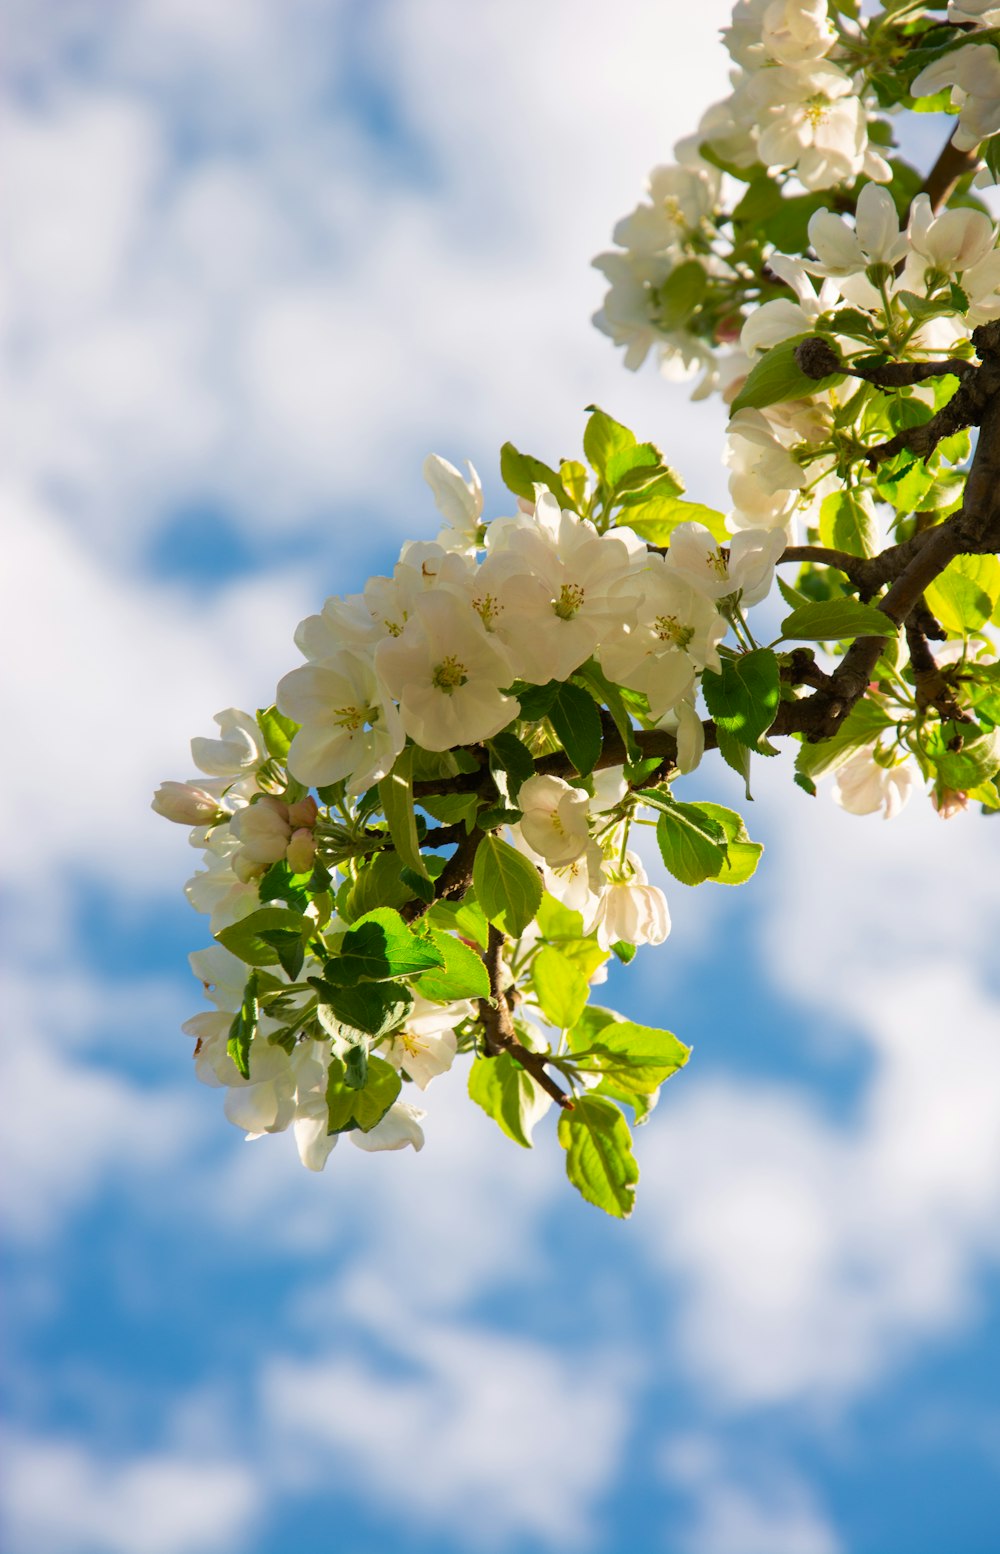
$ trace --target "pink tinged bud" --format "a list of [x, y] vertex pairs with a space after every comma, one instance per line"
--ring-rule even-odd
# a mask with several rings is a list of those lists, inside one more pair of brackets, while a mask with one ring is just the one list
[[312, 830], [303, 827], [295, 831], [290, 838], [286, 853], [286, 860], [293, 873], [305, 873], [312, 868], [315, 852], [315, 844]]
[[151, 802], [151, 808], [157, 813], [174, 822], [190, 826], [202, 826], [216, 824], [229, 818], [228, 811], [221, 808], [217, 797], [203, 789], [188, 783], [166, 781], [160, 785]]
[[315, 799], [310, 795], [304, 799], [288, 806], [288, 821], [294, 831], [300, 828], [313, 828], [318, 814], [318, 806]]
[[954, 817], [962, 813], [967, 809], [969, 800], [967, 792], [954, 790], [942, 789], [932, 792], [931, 799], [934, 807], [941, 818], [946, 820]]

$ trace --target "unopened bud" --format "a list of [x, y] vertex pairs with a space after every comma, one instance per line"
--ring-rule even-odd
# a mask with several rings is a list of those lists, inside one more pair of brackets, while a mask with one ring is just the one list
[[173, 781], [166, 781], [161, 784], [150, 803], [153, 810], [171, 821], [189, 826], [203, 826], [217, 824], [229, 818], [228, 811], [221, 808], [217, 797], [203, 789], [192, 784]]
[[293, 829], [314, 827], [318, 812], [318, 806], [313, 796], [309, 795], [306, 798], [288, 806], [288, 820]]
[[293, 873], [302, 874], [312, 869], [315, 853], [315, 843], [312, 830], [307, 828], [299, 828], [292, 834], [286, 852], [286, 860]]

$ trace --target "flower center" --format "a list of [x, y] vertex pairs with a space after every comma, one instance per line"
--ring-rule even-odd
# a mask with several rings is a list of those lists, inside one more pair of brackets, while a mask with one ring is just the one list
[[830, 99], [821, 93], [816, 93], [807, 100], [804, 106], [805, 115], [815, 130], [824, 120], [830, 105]]
[[453, 655], [449, 655], [434, 667], [432, 678], [432, 685], [448, 694], [452, 694], [454, 689], [465, 684], [468, 678], [465, 668]]
[[489, 631], [493, 630], [502, 612], [502, 607], [497, 599], [491, 593], [472, 598], [473, 606], [479, 615], [485, 628]]
[[719, 548], [707, 553], [706, 559], [709, 570], [719, 579], [726, 579], [728, 575], [728, 568], [727, 561]]
[[663, 203], [663, 209], [665, 214], [669, 220], [677, 224], [683, 224], [683, 217], [681, 205], [679, 200], [675, 195], [671, 195], [664, 198]]
[[366, 722], [373, 721], [372, 709], [365, 707], [347, 706], [334, 709], [334, 720], [337, 727], [344, 729], [351, 733], [355, 733], [364, 726]]
[[563, 620], [570, 620], [576, 615], [584, 603], [585, 591], [579, 584], [567, 583], [562, 586], [558, 599], [553, 604], [553, 608], [556, 615]]
[[682, 626], [675, 616], [660, 615], [655, 619], [654, 628], [659, 639], [663, 642], [669, 642], [681, 649], [686, 648], [694, 636], [694, 628]]

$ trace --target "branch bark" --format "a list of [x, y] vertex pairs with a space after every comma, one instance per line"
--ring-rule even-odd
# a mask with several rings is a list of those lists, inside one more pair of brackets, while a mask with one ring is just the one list
[[505, 940], [502, 932], [490, 923], [487, 949], [481, 954], [490, 979], [491, 998], [478, 1000], [479, 1015], [487, 1048], [494, 1055], [502, 1051], [507, 1051], [550, 1097], [564, 1110], [573, 1110], [573, 1102], [547, 1071], [544, 1054], [534, 1052], [519, 1041], [514, 1028], [504, 986], [502, 951]]

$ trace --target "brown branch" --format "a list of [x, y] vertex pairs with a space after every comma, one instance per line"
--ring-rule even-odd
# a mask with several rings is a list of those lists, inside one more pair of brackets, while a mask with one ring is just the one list
[[959, 151], [949, 138], [918, 192], [928, 194], [932, 210], [936, 214], [944, 207], [962, 178], [982, 166], [978, 146], [969, 151]]
[[854, 582], [859, 578], [865, 565], [866, 558], [837, 549], [816, 545], [788, 546], [778, 558], [777, 565], [787, 562], [812, 563], [831, 566], [843, 572]]
[[942, 720], [964, 723], [974, 722], [971, 716], [962, 709], [956, 698], [954, 690], [942, 673], [931, 651], [926, 637], [920, 625], [911, 618], [906, 625], [906, 636], [914, 679], [917, 709], [923, 711], [930, 707], [936, 708]]
[[545, 1055], [534, 1052], [521, 1043], [515, 1032], [504, 988], [503, 946], [506, 936], [490, 923], [487, 948], [481, 954], [490, 979], [491, 998], [478, 999], [479, 1018], [483, 1028], [486, 1048], [494, 1055], [502, 1051], [509, 1053], [549, 1096], [564, 1110], [573, 1110], [573, 1101], [547, 1072]]
[[[434, 901], [464, 896], [472, 882], [473, 865], [477, 847], [484, 834], [475, 826], [472, 831], [462, 837], [435, 883]], [[433, 903], [417, 897], [400, 907], [400, 915], [408, 922], [415, 921], [425, 914]]]

